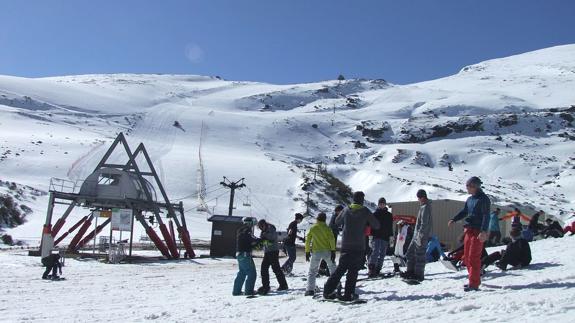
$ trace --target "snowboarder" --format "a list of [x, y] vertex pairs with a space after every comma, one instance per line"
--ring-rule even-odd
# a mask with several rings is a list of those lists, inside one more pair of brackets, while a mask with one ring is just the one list
[[261, 219], [257, 225], [261, 232], [260, 238], [264, 249], [264, 256], [261, 265], [261, 274], [262, 286], [256, 292], [261, 295], [265, 295], [269, 293], [270, 289], [269, 272], [269, 268], [271, 267], [279, 284], [278, 291], [287, 290], [288, 286], [283, 272], [281, 269], [279, 262], [279, 249], [277, 241], [278, 237], [275, 226], [266, 222], [264, 219]]
[[560, 238], [564, 236], [564, 232], [562, 227], [561, 226], [558, 221], [554, 221], [551, 219], [546, 219], [546, 221], [547, 227], [540, 233], [545, 237], [543, 238], [547, 238], [550, 236], [556, 238]]
[[339, 225], [343, 224], [343, 232], [342, 237], [341, 252], [338, 265], [325, 284], [323, 294], [324, 298], [329, 299], [334, 299], [337, 295], [336, 289], [343, 275], [347, 273], [346, 277], [345, 290], [344, 295], [339, 298], [343, 301], [350, 301], [358, 297], [355, 293], [355, 288], [358, 272], [362, 265], [365, 254], [365, 240], [364, 233], [366, 222], [374, 229], [379, 229], [379, 224], [369, 209], [363, 205], [365, 196], [363, 192], [359, 191], [354, 193], [353, 198], [353, 202], [350, 206], [346, 207], [336, 219], [336, 224]]
[[528, 241], [525, 240], [522, 236], [522, 232], [517, 228], [513, 228], [510, 233], [512, 241], [507, 246], [505, 250], [495, 252], [491, 254], [483, 259], [483, 269], [495, 262], [496, 266], [503, 271], [506, 271], [508, 264], [516, 268], [520, 268], [528, 266], [532, 259], [531, 252]]
[[[62, 275], [62, 265], [60, 261], [60, 255], [57, 253], [53, 253], [41, 259], [42, 264], [46, 267], [41, 279], [46, 279], [57, 280], [61, 279], [58, 274]], [[50, 276], [49, 274], [51, 270], [52, 274]]]
[[256, 269], [252, 256], [252, 249], [261, 241], [253, 236], [253, 228], [256, 224], [256, 219], [252, 217], [246, 217], [242, 219], [243, 225], [238, 231], [237, 236], [237, 254], [236, 256], [238, 263], [239, 270], [235, 279], [233, 289], [232, 295], [237, 296], [242, 295], [242, 288], [245, 281], [245, 286], [244, 295], [251, 296], [255, 294], [254, 288], [257, 276]]
[[515, 208], [513, 212], [512, 223], [512, 227], [516, 227], [520, 228], [522, 227], [521, 218], [522, 213], [521, 212], [518, 208]]
[[426, 260], [428, 263], [437, 261], [441, 258], [446, 258], [446, 256], [437, 237], [438, 236], [433, 235], [429, 240], [426, 250]]
[[543, 224], [542, 226], [539, 222], [539, 218], [546, 213], [543, 212], [545, 211], [539, 210], [541, 211], [536, 212], [531, 218], [529, 222], [529, 228], [533, 234], [533, 236], [537, 236], [538, 235], [540, 230], [543, 229]]
[[378, 220], [380, 227], [376, 230], [371, 230], [372, 242], [372, 250], [368, 266], [369, 271], [368, 276], [375, 277], [380, 274], [389, 243], [390, 239], [393, 235], [393, 216], [388, 210], [385, 198], [381, 197], [378, 202], [378, 207], [373, 215]]
[[407, 260], [407, 268], [405, 272], [401, 274], [402, 278], [409, 281], [415, 281], [420, 282], [424, 280], [424, 273], [426, 261], [426, 252], [428, 240], [432, 231], [431, 202], [428, 198], [425, 190], [419, 189], [416, 195], [420, 204], [412, 240], [408, 248], [406, 256]]
[[289, 274], [291, 273], [294, 263], [296, 259], [296, 247], [295, 242], [296, 238], [302, 241], [306, 241], [297, 235], [298, 230], [297, 225], [303, 221], [303, 215], [300, 213], [295, 213], [295, 220], [290, 223], [287, 229], [287, 236], [283, 244], [284, 247], [288, 256], [288, 258], [281, 267], [284, 273]]
[[313, 296], [315, 293], [315, 280], [318, 273], [318, 268], [322, 260], [326, 262], [330, 272], [334, 272], [336, 267], [335, 261], [336, 253], [335, 239], [334, 239], [332, 230], [326, 224], [326, 213], [319, 213], [317, 217], [317, 222], [310, 228], [305, 241], [306, 262], [310, 262], [310, 264], [307, 283], [306, 296]]
[[500, 243], [501, 237], [501, 233], [499, 223], [500, 219], [499, 217], [501, 210], [500, 208], [496, 208], [490, 215], [489, 226], [489, 235], [488, 239], [490, 245], [497, 245]]
[[[330, 219], [329, 226], [333, 233], [334, 237], [335, 244], [337, 247], [337, 240], [340, 230], [341, 232], [342, 227], [339, 225], [335, 225], [335, 220], [340, 213], [341, 213], [344, 208], [342, 205], [337, 205], [334, 210], [334, 212]], [[320, 267], [318, 272], [320, 275], [327, 276], [329, 277], [331, 273], [327, 265], [326, 261], [321, 260]]]
[[448, 222], [449, 226], [460, 220], [464, 219], [464, 255], [463, 259], [468, 271], [469, 283], [464, 286], [464, 291], [477, 291], [481, 282], [481, 254], [484, 247], [484, 243], [488, 237], [488, 229], [490, 220], [489, 216], [491, 204], [490, 200], [481, 188], [482, 182], [479, 178], [474, 176], [469, 179], [466, 183], [467, 192], [471, 195], [467, 200], [464, 207], [453, 219]]

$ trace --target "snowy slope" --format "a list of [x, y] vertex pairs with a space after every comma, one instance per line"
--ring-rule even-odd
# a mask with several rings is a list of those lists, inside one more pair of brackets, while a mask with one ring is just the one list
[[[575, 97], [575, 45], [565, 45], [480, 63], [463, 68], [460, 73], [446, 78], [402, 86], [390, 84], [382, 80], [350, 80], [288, 85], [227, 81], [212, 77], [179, 75], [87, 75], [29, 79], [0, 75], [0, 178], [46, 191], [51, 177], [80, 181], [89, 174], [118, 132], [125, 132], [131, 144], [146, 144], [171, 198], [183, 199], [193, 238], [209, 238], [209, 224], [205, 221], [207, 214], [196, 211], [198, 152], [201, 124], [208, 126], [202, 150], [209, 206], [217, 213], [226, 213], [228, 194], [219, 184], [223, 176], [233, 179], [246, 178], [247, 189], [239, 190], [236, 214], [265, 217], [284, 229], [295, 211], [305, 211], [305, 178], [313, 178], [313, 172], [307, 166], [322, 162], [328, 171], [353, 188], [365, 190], [370, 201], [384, 195], [388, 201], [412, 200], [417, 189], [426, 188], [432, 198], [465, 199], [462, 182], [471, 175], [481, 176], [492, 199], [502, 204], [518, 203], [547, 211], [551, 215], [567, 219], [575, 210], [575, 162], [573, 125]], [[25, 224], [8, 232], [17, 238], [37, 241], [47, 202], [46, 196], [28, 202], [35, 212]], [[315, 185], [311, 190], [312, 211], [329, 210], [336, 203]], [[176, 120], [183, 129], [172, 126]]]
[[[159, 263], [110, 265], [91, 260], [67, 259], [63, 271], [68, 280], [59, 282], [44, 281], [40, 279], [43, 269], [36, 258], [26, 256], [21, 252], [0, 251], [0, 262], [6, 265], [0, 280], [4, 292], [0, 294], [0, 311], [3, 321], [66, 322], [142, 322], [155, 320], [161, 322], [370, 322], [378, 321], [399, 322], [427, 321], [432, 322], [542, 322], [571, 322], [575, 306], [575, 275], [572, 269], [575, 265], [575, 237], [543, 240], [531, 243], [533, 261], [529, 269], [511, 270], [504, 273], [490, 266], [480, 292], [464, 293], [462, 287], [466, 280], [466, 272], [449, 272], [439, 262], [426, 265], [426, 280], [419, 286], [409, 286], [396, 278], [359, 282], [357, 290], [361, 298], [368, 300], [368, 304], [347, 306], [320, 302], [304, 296], [306, 283], [301, 278], [307, 274], [308, 265], [301, 254], [293, 267], [296, 277], [287, 278], [290, 290], [284, 294], [247, 299], [242, 296], [232, 296], [231, 291], [237, 268], [234, 259], [199, 259], [192, 261], [174, 261]], [[383, 271], [391, 271], [392, 265], [387, 258]], [[325, 283], [325, 278], [319, 278], [317, 282], [320, 287]], [[272, 274], [272, 288], [277, 286]], [[258, 266], [262, 258], [255, 258]]]

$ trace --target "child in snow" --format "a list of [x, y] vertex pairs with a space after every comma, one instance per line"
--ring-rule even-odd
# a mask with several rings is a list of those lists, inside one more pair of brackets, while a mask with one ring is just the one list
[[310, 262], [307, 284], [305, 296], [313, 296], [315, 292], [315, 281], [319, 266], [322, 260], [326, 262], [330, 272], [334, 272], [336, 267], [335, 261], [336, 253], [335, 238], [333, 237], [333, 233], [326, 223], [326, 213], [319, 213], [317, 217], [317, 222], [310, 229], [305, 241], [306, 262]]
[[501, 239], [501, 233], [500, 229], [499, 222], [501, 219], [499, 218], [501, 210], [500, 208], [496, 208], [490, 215], [489, 226], [489, 234], [488, 241], [489, 245], [490, 245], [494, 246], [499, 244]]
[[562, 227], [561, 226], [558, 221], [554, 221], [551, 219], [546, 219], [546, 221], [547, 227], [540, 233], [545, 237], [543, 238], [547, 238], [550, 236], [556, 238], [560, 238], [564, 236], [564, 232]]
[[463, 259], [468, 271], [469, 283], [464, 286], [464, 291], [477, 291], [481, 282], [481, 256], [485, 241], [488, 239], [488, 229], [490, 220], [489, 216], [491, 205], [490, 200], [481, 188], [482, 183], [480, 179], [474, 176], [469, 179], [466, 183], [467, 190], [470, 195], [466, 202], [464, 207], [453, 219], [448, 222], [448, 226], [452, 226], [456, 222], [463, 219], [465, 220], [464, 229], [464, 255]]
[[507, 245], [506, 249], [499, 252], [495, 252], [483, 259], [483, 268], [487, 267], [495, 262], [497, 267], [504, 271], [506, 270], [508, 265], [518, 268], [525, 267], [529, 265], [532, 259], [529, 243], [523, 238], [521, 230], [517, 228], [513, 228], [510, 233], [512, 241]]
[[343, 225], [343, 229], [341, 249], [341, 253], [337, 267], [325, 284], [323, 294], [324, 298], [329, 299], [333, 299], [337, 297], [336, 289], [343, 275], [347, 273], [345, 287], [345, 294], [339, 298], [343, 301], [350, 301], [357, 297], [355, 293], [355, 287], [358, 273], [365, 259], [365, 229], [366, 223], [370, 225], [372, 229], [379, 229], [379, 224], [369, 209], [363, 205], [365, 196], [363, 192], [358, 191], [353, 194], [353, 202], [350, 206], [346, 207], [336, 219], [336, 225]]
[[420, 204], [420, 208], [418, 214], [412, 240], [410, 244], [406, 255], [407, 259], [407, 268], [406, 272], [402, 273], [401, 277], [408, 280], [415, 280], [420, 282], [424, 280], [424, 273], [426, 261], [426, 255], [427, 243], [432, 231], [431, 206], [431, 202], [427, 197], [427, 193], [423, 190], [419, 190], [417, 193], [417, 197]]
[[261, 295], [266, 295], [270, 290], [269, 271], [270, 265], [279, 283], [278, 291], [287, 290], [288, 286], [283, 272], [281, 269], [279, 262], [279, 249], [277, 240], [278, 236], [275, 226], [266, 222], [263, 218], [257, 224], [261, 232], [260, 238], [262, 242], [264, 250], [264, 256], [261, 265], [261, 274], [262, 286], [256, 292]]
[[254, 289], [257, 274], [256, 273], [256, 268], [252, 256], [252, 250], [259, 242], [259, 240], [253, 236], [253, 228], [256, 224], [256, 219], [252, 217], [246, 217], [242, 219], [243, 225], [238, 231], [237, 236], [237, 258], [239, 270], [235, 279], [233, 289], [232, 295], [237, 296], [242, 294], [242, 288], [245, 281], [245, 290], [244, 295], [250, 296], [255, 294]]
[[[62, 265], [60, 261], [60, 255], [57, 253], [53, 253], [41, 259], [42, 264], [46, 267], [46, 268], [42, 276], [42, 279], [48, 279], [57, 280], [61, 278], [57, 275], [59, 270], [60, 275], [62, 275]], [[49, 275], [50, 271], [52, 271], [52, 275]]]

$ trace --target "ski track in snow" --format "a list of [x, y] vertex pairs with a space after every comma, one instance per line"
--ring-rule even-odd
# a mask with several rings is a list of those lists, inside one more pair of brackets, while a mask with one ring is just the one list
[[[151, 320], [163, 322], [236, 322], [241, 321], [264, 322], [411, 322], [415, 321], [448, 322], [512, 322], [571, 321], [575, 308], [575, 237], [544, 240], [531, 243], [533, 259], [530, 269], [501, 272], [493, 266], [489, 268], [480, 292], [464, 293], [461, 286], [466, 282], [466, 272], [449, 272], [439, 263], [428, 264], [426, 268], [426, 281], [416, 286], [407, 285], [397, 278], [358, 282], [358, 293], [368, 304], [344, 306], [332, 303], [323, 303], [304, 296], [306, 282], [301, 279], [307, 274], [308, 265], [300, 252], [294, 268], [295, 277], [287, 277], [290, 289], [287, 293], [250, 299], [231, 296], [231, 290], [237, 267], [234, 259], [203, 259], [153, 263], [109, 265], [92, 260], [67, 259], [63, 270], [66, 281], [54, 282], [40, 280], [42, 269], [38, 258], [25, 256], [21, 251], [0, 251], [0, 261], [6, 265], [0, 280], [4, 292], [0, 294], [0, 314], [3, 321], [62, 322], [86, 321], [95, 322], [145, 322]], [[391, 262], [386, 258], [384, 272], [392, 269]], [[322, 277], [316, 281], [321, 288], [326, 279]], [[278, 284], [271, 273], [272, 288]], [[255, 258], [258, 269], [261, 258]], [[489, 249], [490, 253], [503, 247]], [[260, 279], [258, 270], [257, 288]]]

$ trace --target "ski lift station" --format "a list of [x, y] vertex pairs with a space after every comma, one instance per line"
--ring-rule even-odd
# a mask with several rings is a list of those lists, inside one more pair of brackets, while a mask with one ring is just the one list
[[[139, 223], [144, 229], [147, 236], [166, 259], [178, 259], [181, 255], [178, 245], [183, 246], [183, 256], [191, 258], [195, 257], [184, 215], [183, 203], [174, 204], [170, 201], [154, 167], [146, 149], [141, 142], [133, 153], [121, 132], [114, 141], [94, 170], [86, 179], [79, 184], [64, 180], [52, 179], [50, 183], [48, 208], [42, 235], [40, 251], [42, 255], [50, 252], [61, 243], [69, 235], [73, 236], [67, 247], [67, 252], [77, 253], [109, 225], [110, 238], [108, 255], [110, 261], [122, 259], [115, 256], [118, 245], [112, 245], [112, 231], [129, 232], [129, 246], [128, 257], [132, 256], [132, 244], [135, 221]], [[66, 226], [70, 216], [75, 208], [89, 209], [89, 214], [76, 221], [70, 226]], [[114, 164], [109, 161], [113, 153], [118, 151], [127, 157], [126, 163]], [[55, 205], [65, 205], [66, 209], [53, 224], [53, 219], [56, 215]], [[156, 222], [159, 229], [158, 234], [148, 222]], [[98, 225], [91, 225], [100, 218], [106, 219]], [[144, 216], [149, 213], [154, 214], [149, 217]], [[181, 243], [177, 244], [177, 234]], [[121, 248], [124, 242], [120, 242]], [[164, 219], [168, 222], [167, 226]]]

